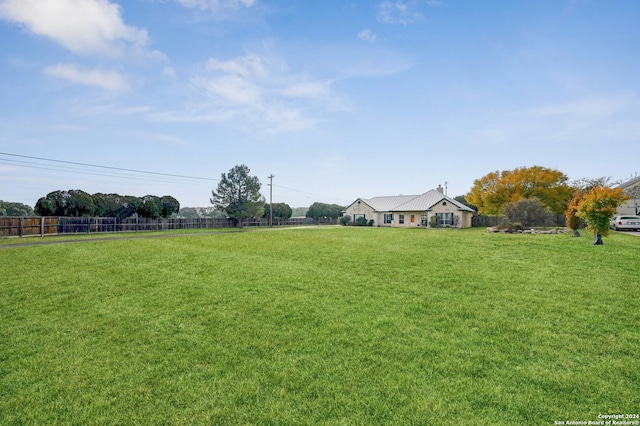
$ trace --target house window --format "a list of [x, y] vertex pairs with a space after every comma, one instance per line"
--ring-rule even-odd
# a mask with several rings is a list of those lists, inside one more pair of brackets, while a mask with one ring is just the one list
[[453, 213], [436, 213], [437, 219], [437, 225], [442, 226], [453, 226]]
[[353, 217], [353, 221], [356, 222], [360, 218], [366, 219], [366, 218], [365, 214], [354, 214]]
[[399, 224], [404, 224], [405, 215], [403, 214], [399, 214]]
[[421, 222], [423, 226], [427, 226], [428, 224], [428, 214], [425, 210], [425, 212], [422, 212], [421, 217]]
[[411, 215], [410, 216], [410, 221], [411, 223], [415, 223], [415, 215], [413, 214]]
[[384, 214], [384, 223], [387, 224], [391, 224], [393, 220], [393, 215], [392, 213], [390, 214]]

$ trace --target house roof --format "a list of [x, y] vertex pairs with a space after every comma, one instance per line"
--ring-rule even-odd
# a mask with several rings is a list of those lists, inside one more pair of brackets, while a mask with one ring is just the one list
[[617, 186], [623, 189], [627, 189], [634, 186], [639, 183], [640, 183], [640, 176], [635, 177]]
[[444, 200], [454, 205], [458, 210], [465, 211], [474, 212], [474, 210], [437, 190], [431, 190], [423, 194], [419, 195], [380, 196], [368, 199], [360, 198], [360, 200], [371, 206], [374, 210], [379, 212], [408, 211], [428, 211], [435, 205]]
[[361, 200], [370, 206], [376, 211], [390, 211], [397, 206], [405, 203], [418, 196], [415, 195], [399, 195], [397, 196], [383, 196], [375, 197], [368, 199], [359, 199]]

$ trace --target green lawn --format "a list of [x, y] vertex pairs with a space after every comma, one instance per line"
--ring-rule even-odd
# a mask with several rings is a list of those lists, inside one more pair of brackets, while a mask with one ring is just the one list
[[0, 424], [462, 424], [552, 424], [556, 421], [599, 420], [597, 415], [640, 412], [640, 238], [613, 232], [603, 246], [593, 246], [591, 236], [490, 234], [481, 229], [447, 230], [323, 227], [140, 239], [96, 241], [0, 249]]

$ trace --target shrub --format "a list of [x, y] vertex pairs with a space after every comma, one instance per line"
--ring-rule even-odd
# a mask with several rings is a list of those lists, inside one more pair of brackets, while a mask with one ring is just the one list
[[345, 215], [340, 218], [340, 224], [344, 226], [348, 225], [351, 221], [351, 216], [349, 215]]
[[522, 231], [524, 228], [523, 224], [519, 222], [511, 222], [510, 224], [509, 222], [508, 230], [509, 232], [513, 232]]
[[521, 199], [521, 200], [507, 204], [504, 209], [504, 214], [510, 223], [519, 223], [525, 227], [529, 227], [539, 225], [544, 225], [547, 216], [547, 212], [543, 203], [536, 199]]
[[361, 216], [357, 218], [355, 222], [356, 226], [367, 226], [367, 222], [368, 223], [365, 217]]

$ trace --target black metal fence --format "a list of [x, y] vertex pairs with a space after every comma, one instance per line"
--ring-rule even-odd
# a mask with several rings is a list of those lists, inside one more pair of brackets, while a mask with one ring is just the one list
[[[44, 236], [50, 235], [130, 232], [161, 231], [187, 229], [206, 229], [217, 228], [270, 226], [268, 219], [254, 220], [244, 220], [234, 224], [231, 219], [221, 218], [166, 218], [154, 219], [138, 217], [125, 218], [79, 217], [0, 217], [0, 237]], [[312, 218], [291, 218], [284, 220], [273, 219], [272, 226], [289, 226], [314, 224]], [[315, 224], [333, 224], [330, 220], [321, 220]]]

